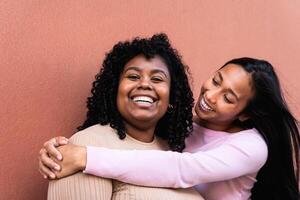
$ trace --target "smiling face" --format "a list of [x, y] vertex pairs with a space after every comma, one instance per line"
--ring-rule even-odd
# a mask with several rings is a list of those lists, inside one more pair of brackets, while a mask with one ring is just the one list
[[162, 116], [166, 113], [169, 102], [170, 87], [171, 77], [168, 68], [161, 57], [157, 56], [147, 60], [144, 56], [140, 55], [130, 60], [125, 66], [120, 78], [117, 99], [117, 106], [120, 113], [125, 121], [125, 127], [128, 122], [132, 126], [140, 128], [155, 128], [156, 124]]
[[225, 131], [230, 129], [234, 126], [233, 122], [238, 119], [241, 120], [248, 119], [242, 112], [246, 107], [249, 101], [250, 101], [254, 94], [252, 83], [251, 75], [238, 65], [233, 64], [229, 64], [219, 70], [210, 78], [204, 83], [201, 89], [201, 93], [195, 108], [195, 112], [199, 118], [200, 123], [209, 128], [216, 130], [221, 130]]

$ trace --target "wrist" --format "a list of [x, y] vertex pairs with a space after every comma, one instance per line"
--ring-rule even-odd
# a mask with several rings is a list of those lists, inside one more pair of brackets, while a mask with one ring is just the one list
[[78, 154], [79, 156], [77, 164], [78, 170], [79, 170], [81, 171], [85, 169], [87, 160], [87, 152], [86, 147], [82, 146], [79, 146], [78, 149]]

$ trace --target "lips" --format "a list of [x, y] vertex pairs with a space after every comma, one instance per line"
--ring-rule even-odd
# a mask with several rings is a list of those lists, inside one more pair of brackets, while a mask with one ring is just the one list
[[134, 102], [138, 102], [151, 103], [151, 105], [154, 101], [154, 99], [150, 97], [146, 96], [137, 96], [132, 99]]
[[135, 95], [132, 98], [131, 97], [132, 101], [140, 106], [145, 107], [147, 107], [153, 105], [154, 102], [158, 100], [157, 99], [153, 97], [149, 96], [141, 95]]
[[204, 97], [202, 97], [199, 103], [200, 108], [203, 110], [207, 112], [211, 112], [215, 110], [205, 101]]

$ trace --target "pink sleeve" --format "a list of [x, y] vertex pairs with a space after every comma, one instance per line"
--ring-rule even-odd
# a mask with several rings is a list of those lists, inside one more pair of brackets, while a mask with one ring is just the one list
[[207, 182], [212, 182], [231, 179], [251, 173], [256, 173], [263, 165], [267, 158], [267, 147], [263, 139], [258, 136], [252, 137], [254, 136], [238, 137], [233, 140], [230, 140], [214, 149], [203, 151], [199, 151], [195, 153], [180, 153], [169, 151], [147, 150], [117, 150], [95, 147], [87, 147], [87, 164], [84, 172], [98, 176], [115, 179], [125, 182], [138, 185], [158, 187], [163, 187], [184, 188]]

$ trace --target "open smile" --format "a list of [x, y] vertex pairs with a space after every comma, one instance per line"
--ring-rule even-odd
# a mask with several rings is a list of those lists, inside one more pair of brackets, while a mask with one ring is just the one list
[[201, 101], [200, 99], [199, 105], [201, 109], [207, 112], [211, 112], [215, 110], [206, 102], [204, 97], [202, 95]]
[[131, 99], [134, 103], [141, 107], [147, 108], [152, 106], [157, 100], [156, 98], [149, 96], [140, 95], [136, 96], [133, 96]]

